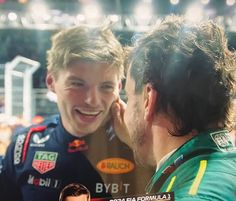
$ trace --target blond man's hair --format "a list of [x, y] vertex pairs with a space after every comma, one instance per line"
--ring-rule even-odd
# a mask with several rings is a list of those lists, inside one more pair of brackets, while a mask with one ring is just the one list
[[124, 69], [123, 65], [124, 59], [124, 52], [122, 46], [111, 30], [111, 26], [107, 25], [100, 26], [96, 27], [91, 27], [83, 25], [81, 26], [77, 26], [62, 30], [56, 34], [52, 38], [52, 44], [51, 49], [47, 51], [47, 67], [48, 71], [56, 76], [59, 71], [68, 67], [72, 62], [79, 61], [84, 61], [99, 62], [108, 64], [112, 67], [116, 68], [120, 79], [123, 78], [123, 73]]

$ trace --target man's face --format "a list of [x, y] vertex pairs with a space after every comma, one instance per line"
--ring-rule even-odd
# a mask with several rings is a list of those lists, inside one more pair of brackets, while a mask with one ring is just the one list
[[75, 196], [67, 196], [65, 200], [66, 201], [88, 201], [88, 195], [86, 194], [81, 194], [83, 195]]
[[140, 94], [135, 94], [135, 83], [133, 79], [131, 78], [129, 73], [128, 73], [126, 81], [126, 87], [125, 87], [127, 98], [127, 106], [124, 115], [124, 120], [129, 132], [129, 133], [133, 147], [134, 155], [137, 162], [143, 164], [148, 164], [153, 165], [154, 161], [153, 162], [152, 145], [152, 138], [149, 125], [145, 120], [144, 117], [144, 98], [142, 93]]
[[59, 111], [60, 111], [63, 125], [67, 131], [76, 136], [83, 136], [95, 131], [103, 124], [107, 121], [109, 114], [109, 110], [112, 103], [117, 97], [119, 93], [119, 82], [117, 70], [104, 63], [84, 62], [77, 62], [72, 64], [66, 69], [59, 71], [57, 78], [56, 78], [49, 73], [47, 77], [47, 84], [49, 88], [57, 94], [57, 99]]

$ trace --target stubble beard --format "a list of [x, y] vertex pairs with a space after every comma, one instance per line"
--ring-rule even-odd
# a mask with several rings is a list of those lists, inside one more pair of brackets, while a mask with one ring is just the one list
[[136, 115], [131, 119], [133, 119], [133, 123], [129, 125], [133, 125], [131, 138], [131, 142], [133, 147], [134, 158], [136, 163], [141, 166], [153, 166], [153, 155], [151, 152], [152, 148], [150, 144], [147, 144], [147, 141], [151, 139], [147, 139], [147, 135], [145, 134], [147, 131], [144, 120], [141, 118], [139, 117], [142, 117], [141, 113], [139, 110], [137, 104], [136, 106], [133, 114]]

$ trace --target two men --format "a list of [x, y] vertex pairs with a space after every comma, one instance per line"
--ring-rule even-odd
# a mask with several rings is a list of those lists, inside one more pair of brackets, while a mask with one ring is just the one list
[[228, 49], [227, 42], [222, 29], [210, 21], [195, 24], [188, 22], [183, 18], [175, 16], [169, 16], [152, 31], [138, 41], [129, 55], [127, 78], [125, 88], [128, 100], [127, 105], [120, 100], [114, 103], [112, 108], [115, 128], [121, 139], [132, 147], [136, 158], [140, 163], [156, 165], [156, 171], [147, 187], [147, 192], [174, 192], [175, 200], [180, 201], [199, 200], [223, 200], [232, 201], [236, 199], [236, 152], [228, 132], [232, 129], [233, 117], [232, 99], [234, 92], [236, 69], [236, 54]]
[[[121, 46], [114, 40], [108, 37], [110, 32], [106, 32], [95, 30], [89, 31], [72, 29], [57, 35], [54, 39], [52, 48], [49, 52], [49, 62], [47, 80], [48, 88], [56, 93], [58, 97], [58, 105], [61, 116], [17, 135], [15, 140], [9, 147], [4, 166], [3, 175], [7, 180], [8, 200], [19, 200], [18, 194], [23, 195], [23, 200], [57, 200], [58, 190], [69, 183], [81, 183], [90, 189], [91, 196], [96, 196], [90, 181], [94, 183], [102, 182], [98, 174], [91, 167], [83, 154], [78, 154], [74, 148], [87, 149], [86, 137], [97, 130], [99, 126], [106, 125], [110, 107], [113, 101], [112, 111], [115, 129], [121, 139], [133, 148], [135, 156], [140, 163], [156, 165], [157, 169], [147, 188], [147, 192], [174, 192], [175, 200], [235, 200], [236, 178], [236, 153], [228, 132], [231, 126], [231, 103], [235, 81], [236, 55], [228, 50], [226, 40], [223, 32], [218, 26], [211, 22], [196, 24], [190, 24], [180, 17], [171, 16], [167, 18], [154, 30], [138, 41], [136, 45], [129, 55], [126, 89], [128, 100], [127, 105], [120, 100], [115, 102], [118, 96], [119, 81], [122, 76], [123, 51]], [[42, 181], [50, 181], [48, 191], [43, 191], [40, 199], [36, 195], [36, 185]], [[15, 189], [20, 186], [19, 190], [11, 194], [9, 189]], [[40, 143], [33, 139], [41, 139]], [[87, 171], [91, 174], [82, 174]]]

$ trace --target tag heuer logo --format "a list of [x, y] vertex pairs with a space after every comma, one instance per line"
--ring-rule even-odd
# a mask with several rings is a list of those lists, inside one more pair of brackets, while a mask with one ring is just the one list
[[58, 153], [56, 152], [51, 152], [37, 151], [34, 156], [33, 163], [32, 162], [32, 167], [38, 171], [39, 173], [43, 174], [55, 168], [57, 157]]

